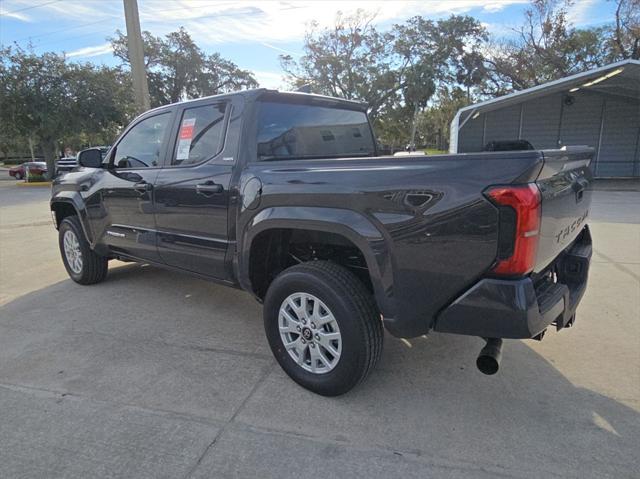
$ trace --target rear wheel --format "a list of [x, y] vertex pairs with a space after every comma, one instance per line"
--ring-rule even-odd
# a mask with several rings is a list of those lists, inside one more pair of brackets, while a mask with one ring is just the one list
[[365, 379], [378, 360], [382, 351], [383, 335], [382, 323], [373, 298], [358, 278], [342, 266], [326, 261], [315, 261], [294, 266], [281, 273], [270, 286], [265, 299], [264, 316], [266, 334], [273, 353], [282, 368], [292, 379], [307, 389], [322, 395], [333, 396], [345, 393]]
[[69, 216], [62, 221], [59, 228], [59, 245], [64, 265], [70, 277], [77, 283], [85, 285], [94, 284], [103, 281], [107, 275], [108, 265], [108, 259], [95, 253], [91, 248], [85, 237], [81, 226], [77, 216]]

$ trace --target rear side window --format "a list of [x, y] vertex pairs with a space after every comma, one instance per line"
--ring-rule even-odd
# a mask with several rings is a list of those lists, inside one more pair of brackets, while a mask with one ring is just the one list
[[200, 163], [210, 159], [217, 155], [222, 149], [224, 141], [224, 123], [226, 103], [219, 103], [185, 109], [182, 116], [174, 154], [171, 165], [190, 165]]
[[375, 154], [374, 142], [365, 112], [346, 109], [302, 104], [270, 102], [265, 101], [259, 103], [258, 116], [257, 150], [258, 160], [275, 160], [361, 156], [371, 156]]

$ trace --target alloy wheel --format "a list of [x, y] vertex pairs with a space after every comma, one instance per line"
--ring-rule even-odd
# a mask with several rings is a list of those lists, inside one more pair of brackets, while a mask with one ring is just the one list
[[298, 292], [292, 294], [285, 299], [280, 307], [278, 321], [280, 336], [284, 346], [291, 358], [300, 366], [307, 371], [316, 374], [325, 374], [332, 370], [339, 362], [342, 350], [342, 339], [338, 324], [334, 316], [327, 306], [318, 298], [308, 293]]
[[74, 273], [78, 274], [82, 273], [83, 262], [82, 257], [82, 253], [80, 249], [80, 244], [75, 232], [71, 230], [68, 230], [64, 232], [63, 243], [66, 260], [70, 268]]

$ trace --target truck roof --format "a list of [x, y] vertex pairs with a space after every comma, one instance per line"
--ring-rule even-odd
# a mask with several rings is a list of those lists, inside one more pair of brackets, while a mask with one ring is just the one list
[[258, 88], [256, 89], [251, 89], [196, 98], [161, 106], [147, 111], [142, 114], [146, 114], [153, 111], [157, 111], [174, 106], [209, 99], [221, 99], [230, 98], [234, 96], [242, 96], [248, 99], [255, 100], [264, 96], [270, 97], [274, 99], [279, 98], [286, 100], [287, 98], [302, 101], [307, 98], [311, 102], [317, 101], [319, 103], [330, 103], [336, 105], [340, 105], [350, 109], [354, 109], [366, 111], [368, 105], [364, 102], [357, 101], [323, 95], [299, 92], [284, 92], [274, 89]]

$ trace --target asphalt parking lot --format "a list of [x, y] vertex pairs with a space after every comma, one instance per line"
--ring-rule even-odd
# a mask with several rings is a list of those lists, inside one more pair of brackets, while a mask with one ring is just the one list
[[299, 387], [282, 372], [272, 358], [263, 333], [260, 306], [245, 293], [145, 265], [113, 263], [105, 283], [84, 288], [68, 279], [59, 256], [56, 233], [49, 218], [47, 188], [17, 187], [13, 181], [0, 181], [0, 478], [63, 477], [67, 478], [342, 477], [515, 477], [636, 478], [640, 476], [640, 188], [637, 183], [603, 183], [595, 190], [591, 221], [595, 249], [589, 286], [573, 329], [548, 333], [542, 342], [507, 341], [500, 374], [484, 377], [473, 366], [482, 341], [477, 338], [436, 334], [404, 342], [387, 336], [383, 358], [367, 382], [341, 398], [322, 398]]

